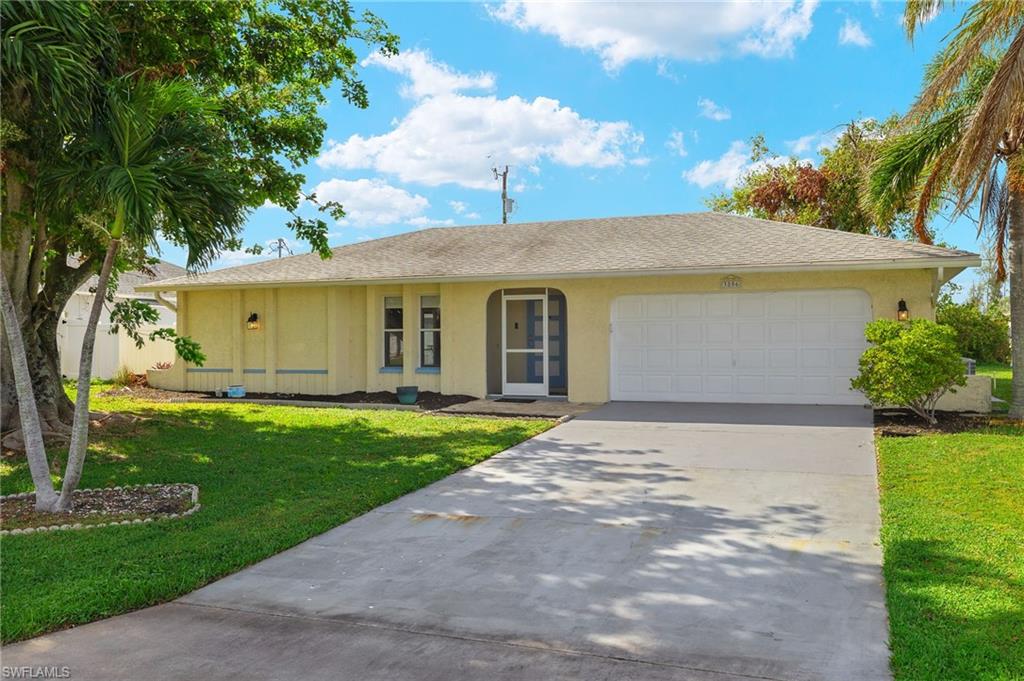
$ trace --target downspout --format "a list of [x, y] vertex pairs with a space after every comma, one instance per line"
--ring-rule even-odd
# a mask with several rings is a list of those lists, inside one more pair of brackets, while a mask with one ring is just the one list
[[176, 304], [172, 302], [168, 299], [164, 297], [160, 291], [155, 291], [154, 295], [157, 301], [172, 311], [176, 313], [177, 312], [177, 308]]

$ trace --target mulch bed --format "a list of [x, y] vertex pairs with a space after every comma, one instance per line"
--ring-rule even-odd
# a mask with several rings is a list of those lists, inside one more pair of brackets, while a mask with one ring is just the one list
[[192, 505], [192, 487], [184, 484], [169, 484], [165, 485], [77, 490], [73, 495], [73, 509], [68, 512], [38, 512], [34, 509], [35, 495], [0, 500], [0, 526], [4, 530], [9, 530], [33, 527], [46, 527], [79, 524], [91, 525], [150, 518], [156, 519], [186, 512]]
[[[336, 395], [312, 395], [281, 393], [260, 393], [248, 392], [245, 398], [239, 398], [239, 402], [252, 399], [262, 399], [308, 401], [339, 403], [399, 404], [395, 393], [386, 391], [370, 392], [358, 391]], [[215, 397], [214, 392], [180, 392], [156, 389], [143, 384], [110, 389], [100, 394], [105, 397], [122, 397], [129, 396], [159, 402], [176, 402], [190, 400], [201, 400]], [[417, 404], [422, 409], [431, 411], [471, 401], [477, 398], [466, 395], [446, 395], [430, 391], [419, 391]]]
[[975, 430], [986, 427], [990, 422], [990, 418], [983, 415], [972, 415], [955, 412], [936, 412], [937, 423], [933, 425], [927, 423], [919, 416], [908, 410], [885, 409], [874, 411], [874, 422], [877, 433], [884, 437], [906, 437], [933, 434], [949, 434]]
[[[337, 395], [308, 395], [277, 393], [248, 393], [244, 399], [281, 399], [301, 401], [312, 401], [340, 403], [395, 404], [399, 404], [395, 393], [384, 391], [373, 392], [358, 391]], [[456, 404], [468, 402], [477, 399], [471, 396], [463, 395], [446, 395], [430, 391], [419, 391], [416, 404], [425, 410], [435, 410]]]

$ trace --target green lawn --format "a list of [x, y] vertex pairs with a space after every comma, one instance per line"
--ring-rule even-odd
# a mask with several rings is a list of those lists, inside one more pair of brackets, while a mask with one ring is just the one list
[[977, 373], [991, 376], [994, 378], [993, 385], [993, 394], [1007, 403], [1002, 405], [998, 404], [994, 405], [994, 410], [999, 411], [1007, 411], [1009, 403], [1011, 399], [1011, 367], [1007, 365], [992, 363], [994, 364], [979, 364], [977, 367]]
[[[158, 404], [122, 398], [94, 400], [94, 410], [139, 412], [150, 420], [94, 435], [81, 485], [87, 487], [149, 483], [191, 482], [199, 485], [202, 510], [189, 518], [132, 526], [0, 538], [3, 641], [8, 641], [166, 601], [283, 550], [380, 505], [484, 459], [550, 427], [549, 421], [427, 416], [401, 411], [365, 411], [221, 404]], [[5, 494], [32, 490], [24, 459], [0, 463], [0, 484]]]
[[1003, 426], [970, 433], [880, 439], [878, 443], [883, 528], [884, 567], [891, 632], [892, 664], [897, 680], [997, 680], [1024, 679], [1024, 428]]

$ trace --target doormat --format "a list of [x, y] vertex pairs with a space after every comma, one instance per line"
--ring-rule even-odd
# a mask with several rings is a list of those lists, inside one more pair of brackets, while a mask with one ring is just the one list
[[511, 403], [527, 404], [536, 402], [537, 400], [533, 399], [519, 398], [503, 398], [505, 397], [495, 400], [496, 402]]

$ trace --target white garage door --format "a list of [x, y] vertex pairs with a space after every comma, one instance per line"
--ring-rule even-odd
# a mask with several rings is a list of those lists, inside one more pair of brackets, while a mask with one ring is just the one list
[[725, 293], [623, 296], [612, 302], [611, 398], [615, 400], [826, 404], [865, 404], [865, 397], [849, 388], [849, 380], [857, 373], [858, 358], [866, 346], [863, 327], [872, 317], [870, 299], [865, 292], [853, 290], [820, 290], [761, 293]]

